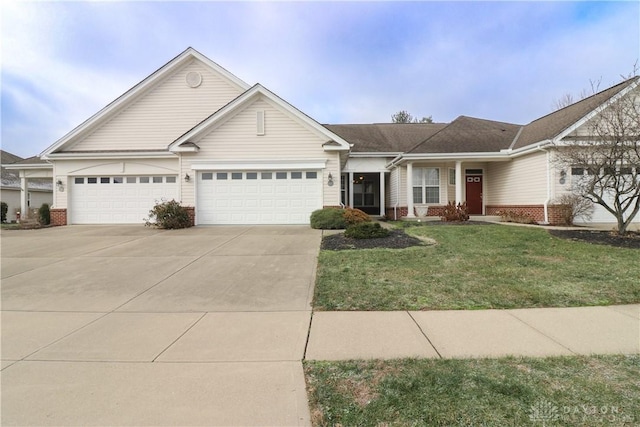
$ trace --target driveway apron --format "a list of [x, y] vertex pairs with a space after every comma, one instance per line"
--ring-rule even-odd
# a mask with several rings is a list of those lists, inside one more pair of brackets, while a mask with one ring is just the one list
[[70, 226], [28, 231], [2, 230], [2, 373], [2, 425], [310, 425], [302, 363], [311, 314], [311, 301], [321, 233], [306, 226], [215, 226], [166, 231], [134, 226]]

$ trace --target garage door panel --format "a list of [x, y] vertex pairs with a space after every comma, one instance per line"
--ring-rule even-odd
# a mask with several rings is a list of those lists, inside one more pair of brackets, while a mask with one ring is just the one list
[[141, 223], [155, 204], [163, 200], [178, 199], [178, 184], [175, 176], [169, 176], [157, 178], [154, 184], [149, 176], [145, 178], [150, 182], [143, 182], [145, 177], [125, 176], [121, 177], [80, 177], [74, 178], [70, 195], [70, 223], [75, 224]]
[[[199, 224], [308, 224], [311, 211], [322, 207], [322, 181], [318, 179], [319, 171], [309, 174], [304, 171], [232, 171], [198, 172], [197, 203], [196, 217]], [[225, 175], [229, 178], [235, 177], [235, 179], [217, 179], [221, 175]], [[204, 175], [213, 177], [211, 179], [203, 179]]]

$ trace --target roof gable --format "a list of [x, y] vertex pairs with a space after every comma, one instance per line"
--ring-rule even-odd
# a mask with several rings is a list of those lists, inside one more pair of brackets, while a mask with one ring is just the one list
[[559, 136], [569, 130], [578, 126], [591, 116], [594, 111], [615, 96], [637, 84], [640, 81], [640, 77], [634, 77], [577, 102], [547, 115], [537, 119], [524, 126], [521, 134], [510, 149], [518, 149], [533, 144], [553, 139]]
[[520, 130], [521, 125], [474, 118], [465, 116], [461, 116], [432, 136], [409, 150], [408, 153], [453, 153], [496, 152], [508, 148]]
[[[69, 149], [107, 123], [117, 117], [121, 113], [132, 107], [138, 100], [142, 99], [172, 75], [195, 61], [201, 64], [231, 87], [235, 88], [235, 94], [247, 90], [250, 86], [194, 49], [190, 47], [160, 68], [74, 129], [43, 151], [42, 156]], [[226, 98], [223, 103], [229, 102]]]
[[350, 146], [348, 142], [294, 107], [261, 85], [257, 84], [202, 121], [182, 135], [169, 145], [169, 150], [177, 152], [182, 151], [198, 151], [198, 141], [217, 127], [234, 116], [261, 97], [265, 98], [282, 110], [299, 123], [318, 135], [326, 139], [325, 150], [335, 150], [344, 151], [349, 150]]

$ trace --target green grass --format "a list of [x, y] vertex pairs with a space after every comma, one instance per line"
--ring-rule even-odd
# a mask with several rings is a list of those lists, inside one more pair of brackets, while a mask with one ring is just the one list
[[[313, 424], [319, 426], [541, 426], [542, 414], [559, 416], [544, 425], [563, 426], [632, 426], [640, 422], [640, 355], [630, 356], [560, 357], [547, 359], [525, 358], [458, 360], [409, 359], [388, 361], [304, 362]], [[535, 407], [548, 409], [541, 412], [539, 418], [529, 419]]]
[[408, 234], [430, 237], [437, 241], [438, 245], [403, 249], [379, 249], [336, 251], [320, 251], [314, 302], [315, 310], [400, 310], [553, 307], [585, 306], [640, 303], [640, 251], [560, 239], [552, 236], [543, 229], [497, 225], [467, 225], [463, 226], [433, 226], [411, 227], [406, 230]]

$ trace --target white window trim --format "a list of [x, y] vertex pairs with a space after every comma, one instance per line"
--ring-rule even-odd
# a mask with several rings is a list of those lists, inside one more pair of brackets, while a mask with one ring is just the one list
[[[417, 203], [414, 199], [414, 205], [422, 205], [437, 206], [441, 204], [441, 189], [442, 185], [441, 179], [442, 179], [440, 167], [430, 167], [413, 167], [412, 179], [418, 169], [434, 169], [438, 171], [438, 186], [428, 185], [425, 184], [425, 174], [422, 175], [422, 182], [420, 186], [422, 190], [421, 196], [422, 201]], [[427, 195], [426, 194], [426, 188], [438, 188], [438, 202], [426, 202]], [[418, 186], [412, 183], [412, 190]], [[411, 195], [413, 198], [413, 190]]]
[[[456, 169], [454, 168], [448, 168], [448, 174], [449, 172], [448, 179], [448, 185], [451, 186], [455, 186], [456, 184], [455, 180], [456, 174]], [[452, 175], [453, 172], [453, 182], [451, 181]]]

